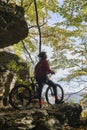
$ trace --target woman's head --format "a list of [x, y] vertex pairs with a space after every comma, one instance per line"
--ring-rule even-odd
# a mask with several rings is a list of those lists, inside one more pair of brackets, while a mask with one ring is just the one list
[[46, 52], [40, 52], [38, 56], [38, 57], [42, 59], [46, 59], [47, 57]]

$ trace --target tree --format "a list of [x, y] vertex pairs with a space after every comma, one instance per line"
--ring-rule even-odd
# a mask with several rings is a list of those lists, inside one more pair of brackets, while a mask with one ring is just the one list
[[[74, 34], [71, 34], [73, 35], [68, 37], [71, 39], [71, 43], [69, 44], [73, 44], [73, 49], [70, 54], [75, 56], [78, 55], [77, 58], [73, 57], [74, 58], [69, 60], [70, 63], [70, 60], [73, 60], [71, 62], [73, 66], [77, 66], [78, 67], [77, 70], [73, 71], [72, 72], [68, 77], [70, 79], [74, 78], [78, 76], [87, 75], [87, 37], [86, 39], [87, 35], [87, 31], [86, 29], [87, 21], [86, 16], [87, 8], [86, 10], [87, 6], [87, 1], [85, 0], [81, 1], [75, 0], [77, 1], [69, 0], [64, 0], [64, 2], [62, 6], [60, 7], [59, 11], [62, 16], [64, 19], [64, 21], [60, 24], [62, 25], [69, 30], [73, 30]], [[78, 38], [80, 42], [78, 44], [77, 40]], [[74, 39], [74, 43], [73, 41]]]
[[[57, 71], [60, 68], [71, 68], [72, 70], [67, 79], [70, 80], [75, 77], [85, 75], [87, 75], [87, 68], [86, 70], [87, 64], [87, 48], [86, 37], [87, 33], [86, 28], [86, 12], [87, 12], [86, 8], [87, 4], [86, 0], [81, 1], [75, 0], [77, 1], [69, 0], [64, 0], [63, 5], [61, 6], [59, 5], [58, 0], [39, 0], [35, 2], [37, 2], [38, 14], [39, 24], [41, 31], [41, 41], [43, 45], [46, 45], [52, 47], [53, 49], [54, 54], [53, 55], [52, 62], [53, 63]], [[17, 3], [17, 4], [22, 6], [24, 9], [25, 14], [25, 18], [27, 22], [29, 30], [28, 36], [24, 41], [25, 45], [30, 53], [32, 52], [32, 53], [35, 57], [38, 52], [39, 48], [39, 37], [37, 25], [36, 20], [36, 14], [35, 9], [34, 0], [29, 0], [31, 1], [25, 0], [20, 0], [15, 2]], [[25, 54], [27, 58], [27, 53], [25, 53], [23, 46], [24, 45], [20, 42], [15, 48], [18, 55]], [[60, 22], [59, 17], [54, 24], [49, 25], [48, 19], [49, 21], [54, 14], [59, 15], [59, 13], [63, 20], [61, 21]], [[68, 52], [72, 58], [68, 58], [67, 55]], [[77, 39], [80, 39], [80, 42], [78, 43], [77, 44]], [[75, 68], [75, 67], [77, 67], [76, 71]]]

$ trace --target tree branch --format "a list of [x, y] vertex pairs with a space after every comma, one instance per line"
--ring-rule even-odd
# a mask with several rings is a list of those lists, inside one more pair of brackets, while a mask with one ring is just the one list
[[24, 41], [21, 41], [23, 45], [24, 48], [29, 56], [29, 58], [30, 58], [33, 65], [34, 65], [34, 63], [30, 54], [25, 45]]
[[39, 35], [39, 54], [41, 51], [41, 32], [38, 20], [38, 16], [37, 5], [36, 0], [34, 0], [35, 9], [36, 13], [36, 21], [38, 29]]

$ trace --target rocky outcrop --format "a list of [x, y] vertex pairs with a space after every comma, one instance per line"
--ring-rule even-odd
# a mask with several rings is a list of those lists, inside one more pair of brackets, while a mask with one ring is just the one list
[[16, 55], [12, 53], [4, 51], [3, 51], [1, 52], [0, 53], [0, 62], [1, 60], [0, 65], [0, 94], [1, 98], [3, 97], [7, 98], [5, 97], [8, 97], [9, 92], [11, 88], [13, 88], [16, 83], [20, 82], [24, 83], [22, 82], [26, 82], [28, 81], [29, 73], [29, 68], [27, 64], [27, 63], [24, 62], [24, 60], [20, 60], [20, 58]]
[[39, 107], [36, 108], [32, 106], [32, 108], [30, 107], [26, 110], [18, 111], [20, 110], [11, 110], [11, 107], [9, 112], [8, 110], [6, 114], [6, 109], [4, 113], [0, 115], [0, 130], [68, 130], [69, 127], [69, 130], [74, 130], [74, 128], [79, 128], [81, 124], [80, 116], [81, 116], [82, 109], [80, 105], [78, 104], [74, 104], [64, 103], [62, 104], [52, 106], [44, 107], [43, 109], [39, 109]]
[[20, 58], [15, 54], [5, 51], [1, 51], [0, 54], [0, 62], [1, 60], [0, 65], [0, 70], [4, 71], [5, 70], [7, 69], [12, 71], [17, 74], [19, 78], [25, 80], [27, 78], [28, 78], [29, 73], [29, 69], [27, 65], [28, 64], [23, 61], [25, 60], [20, 60]]
[[3, 48], [8, 46], [11, 45], [15, 44], [22, 40], [26, 37], [27, 37], [28, 33], [28, 27], [24, 17], [24, 9], [21, 7], [12, 3], [8, 3], [1, 1], [0, 2], [0, 48]]

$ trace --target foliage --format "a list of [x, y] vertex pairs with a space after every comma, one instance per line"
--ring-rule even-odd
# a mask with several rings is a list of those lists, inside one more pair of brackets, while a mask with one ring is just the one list
[[[38, 15], [40, 28], [41, 30], [41, 36], [42, 44], [50, 47], [53, 48], [52, 64], [56, 67], [53, 67], [57, 70], [61, 68], [63, 69], [70, 68], [71, 68], [70, 75], [68, 75], [67, 80], [70, 79], [70, 80], [73, 78], [84, 75], [87, 75], [87, 29], [86, 24], [87, 26], [87, 1], [85, 0], [81, 1], [75, 0], [64, 0], [63, 4], [61, 5], [58, 3], [61, 1], [55, 0], [37, 0]], [[28, 50], [31, 54], [33, 58], [34, 62], [36, 62], [36, 58], [38, 53], [39, 43], [39, 35], [37, 26], [36, 21], [36, 14], [35, 9], [34, 0], [16, 0], [15, 2], [23, 7], [25, 12], [25, 18], [27, 22], [29, 30], [28, 36], [24, 41]], [[31, 61], [29, 59], [28, 61], [28, 56], [26, 52], [23, 47], [22, 43], [20, 42], [19, 44], [15, 45], [15, 49], [17, 54], [20, 56], [26, 57], [26, 61], [29, 62]], [[52, 18], [54, 18], [50, 25], [49, 22]], [[56, 17], [54, 16], [59, 16], [60, 14], [60, 17]], [[14, 0], [10, 1], [12, 2]], [[62, 20], [59, 19], [62, 18]], [[69, 53], [69, 58], [68, 56]]]
[[76, 1], [70, 0], [64, 0], [64, 3], [60, 9], [60, 14], [63, 15], [64, 19], [65, 17], [65, 22], [67, 26], [74, 26], [79, 27], [82, 23], [84, 20], [86, 23], [86, 16], [87, 8], [86, 10], [87, 5], [87, 1], [85, 0], [81, 1], [75, 0]]

